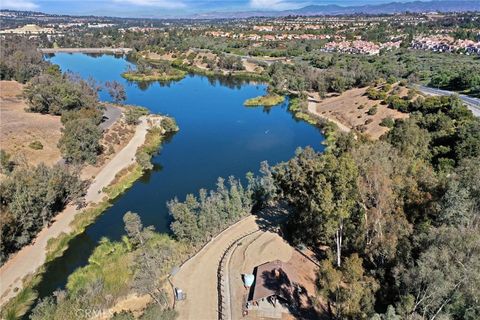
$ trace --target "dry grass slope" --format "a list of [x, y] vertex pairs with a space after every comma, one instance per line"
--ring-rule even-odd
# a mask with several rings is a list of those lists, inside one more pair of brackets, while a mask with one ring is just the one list
[[[60, 150], [56, 147], [60, 138], [62, 125], [59, 117], [28, 112], [24, 111], [27, 106], [25, 102], [21, 97], [23, 85], [15, 81], [0, 81], [0, 143], [0, 147], [19, 161], [25, 161], [33, 166], [42, 162], [48, 165], [56, 164], [61, 158]], [[29, 145], [37, 141], [42, 144], [43, 148], [33, 148]]]

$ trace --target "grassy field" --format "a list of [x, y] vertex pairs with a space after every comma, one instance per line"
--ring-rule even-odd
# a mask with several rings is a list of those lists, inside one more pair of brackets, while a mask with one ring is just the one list
[[260, 106], [269, 107], [277, 105], [285, 101], [285, 97], [275, 94], [268, 94], [264, 96], [254, 97], [256, 98], [247, 99], [244, 103], [245, 106]]

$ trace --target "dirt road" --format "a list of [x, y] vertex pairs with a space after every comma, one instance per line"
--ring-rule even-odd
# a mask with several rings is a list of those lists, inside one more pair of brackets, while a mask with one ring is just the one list
[[187, 295], [187, 300], [183, 301], [177, 302], [175, 307], [179, 314], [179, 319], [186, 320], [208, 320], [217, 319], [218, 306], [217, 283], [217, 268], [222, 255], [230, 243], [245, 234], [259, 229], [255, 216], [252, 215], [237, 223], [223, 232], [207, 245], [197, 254], [183, 265], [180, 270], [172, 279], [174, 286], [183, 290]]
[[[15, 296], [14, 288], [22, 288], [22, 279], [29, 274], [34, 273], [45, 261], [47, 243], [49, 239], [57, 237], [63, 232], [69, 232], [71, 223], [77, 213], [82, 212], [69, 205], [64, 211], [57, 215], [53, 224], [49, 227], [42, 230], [38, 235], [33, 244], [25, 247], [0, 268], [0, 305], [2, 305], [10, 299]], [[104, 166], [88, 189], [85, 199], [87, 203], [96, 203], [102, 200], [104, 196], [102, 189], [110, 184], [114, 179], [116, 174], [123, 169], [127, 167], [135, 161], [135, 155], [137, 148], [144, 143], [146, 134], [149, 126], [145, 117], [143, 117], [140, 122], [133, 137], [127, 145], [109, 162]]]

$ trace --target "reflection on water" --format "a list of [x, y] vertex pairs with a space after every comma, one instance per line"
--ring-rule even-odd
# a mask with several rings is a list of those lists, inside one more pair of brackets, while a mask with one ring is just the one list
[[[287, 102], [272, 108], [255, 108], [242, 106], [245, 100], [265, 93], [266, 85], [237, 80], [230, 77], [212, 78], [190, 75], [180, 81], [166, 83], [129, 83], [119, 75], [132, 64], [125, 59], [109, 55], [102, 55], [96, 58], [83, 54], [58, 54], [49, 58], [54, 63], [59, 64], [63, 71], [69, 70], [85, 78], [92, 77], [99, 82], [116, 80], [125, 85], [128, 97], [126, 103], [147, 107], [154, 113], [168, 114], [175, 118], [180, 128], [179, 132], [165, 140], [160, 151], [153, 159], [154, 169], [148, 172], [125, 193], [80, 236], [73, 240], [64, 255], [49, 265], [45, 277], [38, 287], [41, 296], [50, 295], [52, 291], [65, 285], [68, 276], [77, 268], [86, 264], [89, 256], [102, 236], [118, 241], [124, 233], [122, 217], [126, 211], [137, 212], [142, 218], [144, 225], [153, 225], [158, 231], [169, 232], [170, 219], [165, 202], [175, 197], [183, 200], [188, 193], [195, 193], [201, 188], [213, 188], [219, 175], [225, 177], [232, 175], [243, 178], [248, 171], [256, 172], [261, 161], [266, 160], [272, 164], [292, 158], [297, 147], [311, 146], [321, 151], [323, 137], [318, 129], [303, 122], [295, 120], [287, 110]], [[108, 93], [101, 91], [99, 99], [110, 100]]]

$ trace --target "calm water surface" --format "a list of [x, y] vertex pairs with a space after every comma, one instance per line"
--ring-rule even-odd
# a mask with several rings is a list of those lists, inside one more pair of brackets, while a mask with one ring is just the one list
[[[226, 79], [211, 79], [201, 76], [191, 75], [180, 81], [167, 84], [154, 83], [143, 85], [126, 81], [119, 75], [131, 64], [123, 58], [106, 55], [95, 57], [83, 54], [58, 54], [47, 59], [61, 66], [62, 71], [71, 71], [86, 79], [90, 77], [99, 82], [116, 80], [125, 85], [128, 97], [126, 103], [147, 107], [153, 112], [174, 116], [181, 130], [164, 143], [159, 153], [153, 158], [154, 168], [138, 181], [124, 194], [80, 236], [73, 240], [64, 256], [51, 263], [48, 267], [46, 275], [39, 287], [40, 296], [50, 295], [56, 288], [63, 288], [69, 275], [77, 268], [86, 264], [89, 256], [99, 240], [104, 236], [117, 241], [124, 233], [122, 217], [126, 211], [137, 212], [145, 225], [153, 225], [158, 231], [167, 232], [170, 221], [165, 203], [176, 196], [183, 200], [188, 193], [195, 193], [201, 188], [213, 188], [217, 178], [232, 175], [243, 178], [248, 171], [257, 172], [260, 161], [267, 160], [271, 165], [293, 157], [296, 148], [310, 146], [319, 151], [323, 148], [321, 144], [323, 137], [318, 129], [304, 122], [295, 120], [287, 110], [287, 103], [268, 109], [243, 107], [244, 99], [264, 94], [267, 87], [263, 84], [241, 83]], [[100, 92], [100, 100], [107, 100], [111, 98], [104, 92]]]

